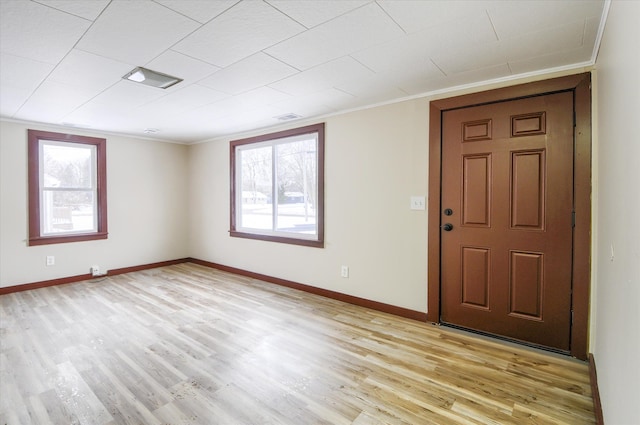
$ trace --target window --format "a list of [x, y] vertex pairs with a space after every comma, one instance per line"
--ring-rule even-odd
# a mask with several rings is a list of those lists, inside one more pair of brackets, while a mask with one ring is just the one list
[[28, 130], [29, 216], [29, 245], [40, 245], [101, 239], [107, 239], [106, 166], [106, 140], [104, 139], [32, 130]]
[[324, 218], [323, 214], [324, 196], [324, 123], [241, 140], [232, 141], [230, 145], [231, 179], [231, 236], [280, 242], [317, 247], [324, 247]]

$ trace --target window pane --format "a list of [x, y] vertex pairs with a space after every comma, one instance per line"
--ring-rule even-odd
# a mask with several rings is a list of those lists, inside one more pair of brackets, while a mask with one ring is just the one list
[[41, 203], [44, 234], [66, 233], [73, 232], [89, 232], [96, 231], [97, 227], [96, 213], [94, 203], [95, 197], [93, 191], [60, 191], [44, 190], [42, 193], [42, 199]]
[[305, 140], [276, 145], [277, 163], [277, 185], [278, 197], [276, 230], [281, 231], [313, 235], [317, 233], [316, 217], [317, 213], [317, 198], [316, 142], [315, 137]]
[[269, 146], [265, 147], [239, 150], [241, 159], [240, 180], [242, 182], [241, 199], [240, 226], [245, 228], [271, 230], [273, 226], [272, 183], [272, 147]]
[[74, 144], [74, 145], [57, 142], [47, 142], [43, 141], [43, 186], [46, 188], [56, 187], [69, 188], [92, 188], [95, 180], [93, 163], [95, 162], [95, 146]]
[[233, 169], [231, 176], [231, 219], [230, 236], [293, 244], [314, 247], [324, 247], [324, 218], [323, 214], [324, 172], [324, 124], [321, 123], [230, 142], [230, 163]]

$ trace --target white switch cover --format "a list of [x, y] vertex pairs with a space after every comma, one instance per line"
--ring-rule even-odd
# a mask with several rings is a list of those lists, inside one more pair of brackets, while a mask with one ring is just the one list
[[341, 267], [341, 277], [346, 278], [350, 277], [349, 276], [349, 267], [344, 265], [342, 266]]
[[425, 206], [426, 202], [424, 196], [411, 196], [410, 201], [410, 208], [413, 210], [425, 210]]

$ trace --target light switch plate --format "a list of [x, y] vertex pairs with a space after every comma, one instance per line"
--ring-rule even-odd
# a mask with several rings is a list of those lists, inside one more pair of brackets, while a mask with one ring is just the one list
[[425, 210], [426, 206], [425, 207], [426, 201], [426, 200], [424, 196], [411, 196], [410, 201], [410, 206], [411, 210]]

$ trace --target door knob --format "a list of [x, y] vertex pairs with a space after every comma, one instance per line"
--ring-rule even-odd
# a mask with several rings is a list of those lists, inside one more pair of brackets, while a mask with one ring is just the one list
[[445, 231], [451, 231], [453, 229], [453, 225], [449, 223], [447, 223], [443, 225], [442, 228]]

